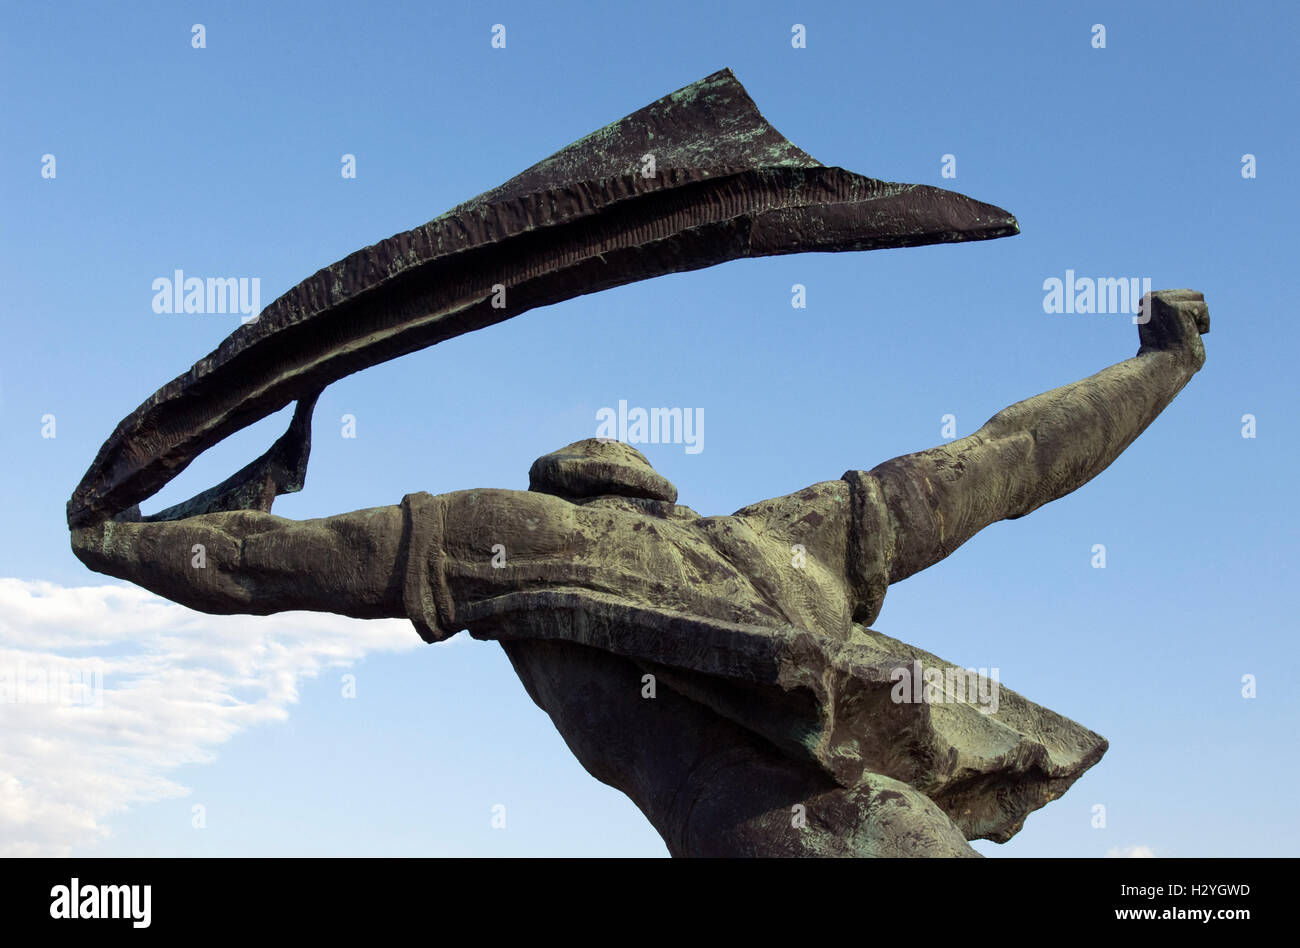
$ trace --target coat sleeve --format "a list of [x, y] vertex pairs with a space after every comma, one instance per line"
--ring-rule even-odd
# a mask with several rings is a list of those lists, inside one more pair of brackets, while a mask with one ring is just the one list
[[401, 503], [404, 528], [403, 603], [407, 614], [419, 635], [427, 644], [443, 641], [460, 631], [455, 621], [455, 609], [446, 578], [446, 558], [445, 543], [447, 505], [445, 499], [425, 492], [415, 492], [405, 496]]

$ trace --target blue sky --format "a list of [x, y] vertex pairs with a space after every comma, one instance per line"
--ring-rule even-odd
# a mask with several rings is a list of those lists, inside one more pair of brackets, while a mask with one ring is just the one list
[[[6, 654], [121, 659], [120, 685], [151, 696], [146, 728], [114, 727], [100, 738], [131, 742], [130, 769], [60, 716], [0, 704], [0, 824], [34, 851], [100, 855], [665, 855], [664, 845], [630, 802], [588, 776], [523, 690], [498, 645], [464, 640], [427, 648], [392, 625], [286, 615], [264, 620], [183, 619], [154, 601], [75, 592], [116, 584], [86, 570], [70, 553], [63, 504], [116, 422], [233, 331], [238, 317], [156, 315], [150, 282], [173, 273], [259, 276], [264, 304], [350, 251], [423, 223], [596, 128], [728, 65], [775, 127], [818, 160], [878, 178], [945, 186], [1014, 212], [1021, 236], [975, 244], [741, 261], [571, 300], [340, 381], [321, 396], [307, 490], [278, 500], [276, 513], [305, 518], [398, 501], [406, 491], [525, 486], [535, 457], [595, 433], [595, 411], [619, 403], [703, 408], [706, 449], [642, 446], [689, 507], [715, 515], [937, 443], [946, 412], [966, 436], [1002, 407], [1134, 355], [1138, 338], [1127, 316], [1044, 314], [1043, 281], [1054, 276], [1134, 277], [1204, 291], [1213, 321], [1206, 368], [1117, 463], [1080, 491], [1021, 520], [994, 525], [942, 563], [892, 588], [875, 627], [962, 665], [999, 668], [1002, 684], [1107, 736], [1112, 750], [1065, 797], [1033, 815], [1011, 844], [976, 843], [988, 855], [1295, 855], [1300, 839], [1294, 805], [1298, 678], [1294, 655], [1296, 328], [1291, 273], [1297, 205], [1294, 4], [1071, 3], [527, 5], [170, 3], [25, 5], [5, 2], [1, 60], [4, 354], [0, 359], [0, 440]], [[151, 503], [161, 507], [210, 486], [262, 451], [284, 428], [284, 415], [261, 422], [207, 453]], [[166, 672], [209, 662], [225, 670], [214, 679], [259, 713], [189, 707], [195, 726], [151, 744], [186, 696]], [[791, 308], [793, 283], [807, 286], [807, 309]], [[356, 155], [357, 178], [340, 177], [341, 155]], [[339, 436], [344, 413], [356, 415], [357, 438]], [[807, 48], [791, 48], [793, 23], [806, 25]], [[1242, 698], [1242, 675], [1257, 676], [1258, 697]], [[490, 827], [495, 803], [507, 806], [507, 828]], [[956, 178], [940, 177], [942, 155], [956, 156]], [[506, 25], [506, 49], [490, 47], [495, 23]], [[206, 26], [206, 49], [191, 48], [194, 23]], [[57, 177], [42, 178], [42, 155], [55, 155]], [[1106, 26], [1106, 48], [1092, 47], [1092, 24]], [[1255, 155], [1257, 178], [1242, 177], [1242, 155]], [[1091, 566], [1096, 543], [1107, 546], [1107, 568]], [[345, 674], [355, 675], [356, 698], [340, 697]], [[1093, 805], [1106, 806], [1106, 828], [1092, 827]]]

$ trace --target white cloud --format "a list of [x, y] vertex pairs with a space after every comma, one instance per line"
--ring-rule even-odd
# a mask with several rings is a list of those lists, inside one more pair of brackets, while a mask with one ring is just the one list
[[287, 718], [289, 706], [297, 702], [299, 682], [328, 668], [349, 665], [369, 652], [413, 649], [421, 643], [408, 620], [355, 620], [323, 613], [296, 612], [267, 617], [205, 615], [168, 602], [130, 585], [69, 587], [0, 577], [0, 856], [56, 856], [109, 833], [106, 817], [131, 805], [180, 796], [189, 791], [166, 776], [177, 766], [214, 760], [215, 747], [249, 726]]
[[1108, 850], [1106, 854], [1107, 858], [1155, 858], [1155, 853], [1150, 847], [1143, 845], [1134, 845], [1125, 847], [1113, 847]]

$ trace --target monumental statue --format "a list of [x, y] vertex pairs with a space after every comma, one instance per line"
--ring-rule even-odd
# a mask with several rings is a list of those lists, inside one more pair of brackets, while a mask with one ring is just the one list
[[[751, 256], [898, 247], [1013, 236], [1019, 227], [1008, 212], [938, 188], [885, 182], [819, 164], [769, 126], [732, 73], [724, 69], [603, 128], [429, 223], [352, 254], [294, 287], [125, 418], [105, 443], [67, 505], [74, 552], [86, 565], [208, 614], [261, 614], [310, 609], [361, 618], [406, 617], [429, 643], [460, 633], [500, 642], [527, 690], [589, 773], [630, 796], [677, 856], [977, 856], [968, 839], [1009, 840], [1032, 811], [1062, 795], [1108, 748], [1103, 737], [987, 679], [873, 629], [889, 586], [945, 558], [987, 525], [1023, 516], [1095, 478], [1156, 418], [1202, 365], [1209, 313], [1200, 293], [1172, 289], [1143, 297], [1136, 356], [1002, 410], [972, 435], [715, 517], [696, 514], [638, 450], [616, 440], [584, 439], [534, 461], [528, 491], [489, 489], [407, 494], [400, 503], [298, 522], [271, 513], [274, 497], [304, 487], [312, 409], [323, 386], [352, 373], [547, 304], [635, 281]], [[139, 507], [209, 446], [292, 403], [289, 428], [264, 455], [218, 485], [180, 504], [146, 516]]]

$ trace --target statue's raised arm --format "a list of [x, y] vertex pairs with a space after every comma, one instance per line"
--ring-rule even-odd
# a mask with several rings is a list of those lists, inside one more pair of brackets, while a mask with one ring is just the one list
[[894, 458], [857, 477], [873, 482], [860, 489], [873, 492], [885, 506], [893, 534], [888, 555], [888, 580], [895, 583], [945, 558], [980, 530], [1000, 520], [1018, 518], [1079, 488], [1109, 466], [1151, 423], [1202, 366], [1206, 357], [1199, 335], [1209, 331], [1209, 313], [1201, 293], [1188, 290], [1166, 290], [1143, 297], [1139, 354], [1086, 378], [1021, 401], [997, 413], [974, 434], [935, 448]]

